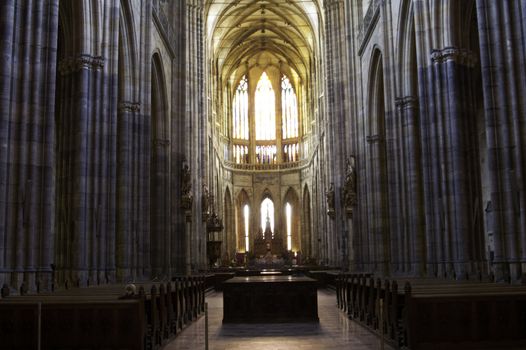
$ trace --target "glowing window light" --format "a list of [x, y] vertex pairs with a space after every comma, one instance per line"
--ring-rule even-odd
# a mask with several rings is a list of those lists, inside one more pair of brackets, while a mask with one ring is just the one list
[[245, 251], [248, 252], [249, 252], [249, 207], [250, 206], [246, 205], [244, 207], [244, 214], [245, 232]]
[[290, 251], [292, 250], [292, 208], [289, 202], [286, 205], [286, 216], [287, 236], [287, 250]]
[[275, 94], [268, 76], [264, 71], [257, 85], [255, 96], [255, 107], [256, 121], [255, 125], [256, 131], [256, 140], [275, 140], [276, 136], [276, 126], [275, 103]]
[[261, 228], [264, 233], [265, 233], [267, 216], [268, 216], [270, 223], [270, 228], [273, 235], [274, 231], [274, 206], [273, 202], [270, 198], [266, 198], [262, 201], [261, 206]]
[[282, 91], [282, 129], [284, 139], [298, 137], [298, 112], [297, 99], [296, 94], [292, 85], [289, 79], [285, 76], [283, 76], [281, 85]]
[[248, 140], [248, 80], [244, 75], [239, 84], [234, 97], [232, 110], [233, 114], [233, 134], [234, 138]]

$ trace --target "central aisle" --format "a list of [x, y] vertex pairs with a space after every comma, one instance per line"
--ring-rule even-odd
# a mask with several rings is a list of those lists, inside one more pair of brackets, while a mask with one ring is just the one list
[[[350, 320], [336, 307], [336, 298], [334, 292], [321, 290], [318, 293], [318, 310], [320, 323], [256, 324], [222, 324], [223, 310], [222, 293], [214, 293], [207, 297], [209, 312], [209, 350], [215, 350], [316, 350], [341, 349], [364, 350], [375, 350], [380, 349], [379, 339], [363, 328]], [[167, 350], [197, 350], [204, 349], [205, 319], [203, 317], [179, 334], [175, 340], [163, 349]], [[393, 349], [386, 345], [385, 350]]]

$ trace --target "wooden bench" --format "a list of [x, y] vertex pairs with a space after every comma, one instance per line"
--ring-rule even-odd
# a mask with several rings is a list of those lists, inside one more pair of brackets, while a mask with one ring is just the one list
[[[91, 348], [124, 349], [157, 349], [164, 345], [182, 329], [203, 313], [205, 298], [205, 276], [192, 276], [188, 277], [175, 278], [173, 282], [161, 283], [137, 283], [139, 294], [123, 297], [124, 285], [111, 285], [83, 288], [76, 288], [40, 294], [8, 297], [0, 301], [0, 349], [35, 349], [39, 338], [43, 349], [87, 349]], [[63, 326], [70, 323], [73, 330], [62, 338], [58, 335], [64, 333]], [[123, 333], [133, 340], [134, 347], [128, 347], [129, 342], [119, 332], [123, 329], [127, 330]], [[91, 327], [89, 332], [79, 333], [82, 327]], [[6, 334], [7, 328], [16, 330]], [[38, 337], [38, 329], [42, 331]], [[88, 343], [85, 338], [91, 339]], [[78, 321], [82, 326], [77, 326]]]
[[4, 301], [0, 303], [0, 349], [37, 349], [37, 343], [41, 343], [41, 349], [138, 349], [145, 349], [145, 339], [144, 306], [141, 300], [78, 300], [61, 300], [61, 298], [49, 298], [43, 301], [27, 300]]
[[405, 307], [402, 328], [405, 335], [405, 343], [411, 350], [428, 349], [476, 349], [491, 347], [502, 349], [511, 348], [526, 348], [526, 287], [492, 284], [423, 285], [418, 283], [406, 283], [404, 301]]
[[334, 270], [311, 270], [306, 272], [307, 276], [317, 280], [322, 287], [329, 287], [335, 290], [339, 289], [337, 285], [339, 283], [339, 279], [341, 275], [340, 271]]
[[[386, 339], [394, 347], [414, 350], [423, 349], [478, 349], [488, 345], [504, 349], [508, 347], [526, 347], [526, 288], [521, 286], [504, 285], [487, 282], [469, 281], [458, 281], [431, 279], [411, 279], [406, 282], [404, 287], [401, 291], [396, 280], [380, 280], [361, 274], [343, 274], [338, 277], [337, 292], [338, 306], [353, 319]], [[380, 311], [380, 304], [384, 305]]]

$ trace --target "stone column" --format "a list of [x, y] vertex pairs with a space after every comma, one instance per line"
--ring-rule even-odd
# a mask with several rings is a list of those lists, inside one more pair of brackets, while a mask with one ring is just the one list
[[324, 2], [325, 20], [325, 56], [326, 69], [325, 74], [327, 78], [325, 94], [326, 94], [327, 108], [325, 128], [327, 138], [323, 156], [327, 156], [326, 167], [324, 171], [327, 177], [327, 183], [334, 183], [335, 193], [334, 198], [335, 202], [334, 215], [334, 220], [327, 222], [327, 233], [328, 255], [330, 264], [337, 265], [348, 264], [344, 260], [348, 259], [347, 244], [347, 234], [345, 228], [346, 219], [342, 209], [340, 194], [342, 186], [343, 170], [347, 139], [346, 130], [346, 115], [347, 71], [344, 58], [347, 53], [344, 26], [345, 15], [344, 10], [344, 2], [340, 0], [332, 0]]
[[481, 268], [475, 264], [480, 248], [475, 242], [480, 241], [482, 217], [480, 213], [482, 207], [476, 202], [481, 200], [480, 177], [480, 170], [474, 166], [473, 159], [478, 159], [478, 145], [474, 144], [474, 140], [471, 134], [476, 129], [475, 112], [472, 108], [472, 101], [470, 80], [472, 72], [474, 58], [472, 53], [466, 50], [453, 47], [448, 47], [441, 50], [433, 50], [432, 59], [436, 88], [434, 98], [437, 104], [438, 115], [442, 127], [433, 128], [432, 132], [436, 133], [440, 141], [439, 146], [441, 160], [433, 165], [435, 171], [441, 178], [442, 187], [439, 191], [439, 197], [442, 203], [439, 215], [444, 224], [443, 234], [445, 259], [452, 269], [446, 272], [460, 279], [467, 278], [469, 274], [477, 274]]
[[397, 111], [400, 117], [402, 126], [402, 139], [404, 158], [403, 170], [406, 194], [404, 203], [406, 216], [406, 220], [410, 222], [406, 225], [407, 229], [408, 250], [404, 259], [409, 263], [409, 271], [416, 275], [422, 275], [424, 271], [425, 257], [426, 253], [425, 249], [423, 199], [422, 175], [421, 170], [421, 157], [418, 109], [418, 99], [414, 96], [407, 96], [396, 99]]
[[347, 222], [347, 241], [348, 259], [348, 263], [347, 268], [352, 272], [357, 270], [355, 259], [354, 242], [354, 238], [353, 215], [353, 208], [348, 209], [346, 214]]
[[191, 243], [192, 239], [191, 235], [192, 231], [192, 211], [188, 209], [185, 213], [185, 221], [186, 225], [185, 236], [185, 244], [186, 248], [185, 257], [185, 274], [188, 276], [192, 274], [192, 245]]
[[117, 216], [116, 229], [116, 278], [120, 281], [125, 281], [131, 278], [134, 279], [138, 271], [131, 271], [136, 268], [138, 263], [132, 264], [137, 248], [140, 214], [137, 209], [138, 201], [140, 190], [138, 184], [142, 176], [140, 170], [142, 166], [139, 158], [141, 141], [136, 132], [134, 132], [140, 125], [139, 121], [140, 103], [136, 102], [121, 101], [118, 108], [117, 131], [117, 195], [116, 212]]
[[350, 156], [346, 162], [345, 180], [343, 186], [341, 195], [342, 201], [342, 208], [345, 216], [347, 231], [346, 229], [345, 244], [346, 258], [344, 262], [346, 271], [348, 268], [352, 271], [356, 269], [355, 258], [354, 230], [353, 213], [357, 203], [356, 159], [355, 156]]
[[39, 280], [41, 290], [50, 288], [54, 253], [55, 197], [55, 104], [58, 22], [58, 0], [31, 1], [15, 0], [0, 1], [0, 55], [1, 59], [0, 70], [0, 285], [7, 284], [18, 290], [23, 281], [33, 291]]
[[[57, 232], [60, 244], [60, 260], [58, 268], [62, 278], [79, 285], [105, 283], [115, 279], [115, 236], [116, 126], [118, 95], [117, 91], [118, 27], [113, 23], [118, 23], [120, 8], [120, 2], [116, 0], [89, 2], [93, 8], [81, 8], [88, 13], [96, 8], [100, 13], [100, 25], [102, 29], [95, 27], [90, 16], [86, 16], [86, 22], [76, 22], [72, 17], [75, 12], [64, 5], [63, 18], [80, 33], [85, 33], [80, 38], [63, 35], [62, 54], [59, 64], [60, 76], [59, 81], [57, 149], [57, 179], [58, 223]], [[99, 36], [90, 36], [90, 31], [101, 31]], [[68, 3], [75, 7], [78, 3]]]
[[202, 183], [208, 181], [208, 162], [207, 155], [209, 147], [207, 127], [208, 117], [206, 108], [205, 79], [204, 73], [205, 65], [204, 38], [204, 27], [203, 14], [204, 8], [202, 0], [186, 0], [186, 7], [186, 116], [188, 120], [187, 130], [191, 136], [188, 140], [186, 150], [187, 159], [192, 162], [193, 174], [194, 194], [196, 199], [194, 203], [192, 233], [192, 240], [193, 264], [196, 269], [206, 268], [206, 241], [204, 233], [204, 225], [201, 219], [202, 212], [200, 203]]
[[526, 113], [526, 106], [524, 102], [526, 98], [526, 49], [525, 45], [526, 19], [526, 2], [519, 0], [501, 1], [477, 0], [477, 8], [480, 44], [486, 132], [488, 147], [488, 163], [490, 171], [491, 201], [494, 217], [490, 222], [490, 231], [494, 233], [495, 248], [493, 266], [497, 281], [510, 280], [517, 281], [526, 271], [526, 197], [524, 183], [526, 160], [526, 124], [524, 120]]

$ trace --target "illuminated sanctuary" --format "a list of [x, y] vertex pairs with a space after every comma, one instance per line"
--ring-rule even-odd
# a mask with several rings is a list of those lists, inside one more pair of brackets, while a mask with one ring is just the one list
[[[339, 291], [312, 289], [310, 302], [299, 297], [263, 299], [261, 311], [306, 310], [320, 297], [320, 312], [334, 306], [330, 317], [311, 315], [314, 321], [333, 319], [334, 323], [318, 331], [290, 329], [290, 348], [350, 348], [347, 335], [337, 345], [329, 334], [317, 343], [303, 344], [294, 333], [309, 334], [357, 321], [397, 349], [448, 348], [460, 340], [474, 343], [472, 348], [500, 348], [499, 339], [522, 341], [517, 348], [525, 348], [526, 278], [526, 0], [0, 0], [0, 339], [20, 315], [41, 315], [41, 309], [3, 311], [4, 298], [60, 291], [69, 297], [72, 288], [104, 288], [117, 304], [116, 284], [131, 293], [147, 285], [144, 304], [187, 286], [220, 287], [218, 280], [236, 274], [274, 273], [301, 278], [318, 278], [319, 284]], [[181, 329], [204, 312], [204, 293], [184, 315], [166, 311], [158, 322], [150, 322], [157, 315], [138, 315], [151, 323], [143, 330], [150, 349], [167, 345]], [[254, 303], [231, 297], [233, 312]], [[61, 322], [31, 319], [23, 325], [55, 325]], [[219, 348], [252, 348], [252, 344], [220, 343]], [[184, 297], [164, 300], [161, 305], [179, 305]], [[105, 344], [81, 348], [135, 348]], [[82, 311], [84, 316], [99, 309], [91, 307]], [[354, 295], [352, 291], [368, 289], [368, 294]], [[454, 290], [460, 295], [458, 300], [447, 294]], [[38, 348], [25, 344], [12, 349]], [[50, 345], [41, 348], [76, 348]]]

